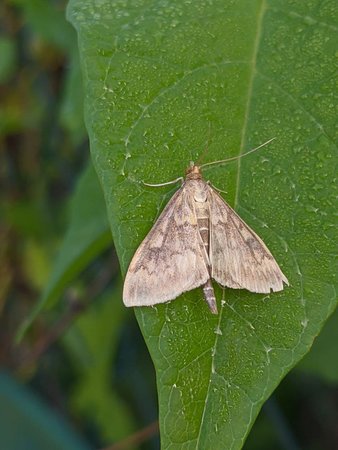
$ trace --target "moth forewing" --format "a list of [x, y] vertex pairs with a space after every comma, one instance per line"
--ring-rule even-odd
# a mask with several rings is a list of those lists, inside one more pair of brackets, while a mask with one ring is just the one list
[[123, 300], [126, 306], [149, 306], [175, 299], [182, 293], [200, 286], [206, 282], [209, 276], [204, 257], [204, 249], [200, 239], [193, 201], [191, 197], [190, 186], [184, 183], [182, 187], [177, 191], [169, 202], [152, 228], [137, 250], [129, 266], [124, 285], [123, 294]]

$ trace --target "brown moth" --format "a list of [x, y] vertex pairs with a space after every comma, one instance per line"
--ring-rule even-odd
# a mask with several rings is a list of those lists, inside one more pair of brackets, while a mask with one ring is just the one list
[[200, 166], [191, 163], [186, 171], [186, 175], [181, 187], [173, 196], [150, 231], [137, 250], [130, 264], [124, 283], [123, 300], [126, 306], [148, 306], [173, 300], [181, 294], [192, 289], [202, 286], [204, 297], [212, 313], [217, 315], [217, 305], [211, 278], [223, 286], [236, 289], [245, 289], [257, 293], [269, 293], [283, 290], [283, 282], [288, 284], [288, 280], [282, 272], [274, 258], [264, 243], [223, 199], [211, 185], [203, 179]]

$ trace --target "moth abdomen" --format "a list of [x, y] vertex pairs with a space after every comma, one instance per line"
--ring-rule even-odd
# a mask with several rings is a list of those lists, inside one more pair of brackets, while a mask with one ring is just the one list
[[204, 284], [203, 289], [204, 297], [210, 309], [210, 310], [213, 314], [217, 314], [218, 313], [216, 299], [214, 290], [211, 279], [210, 279]]
[[194, 197], [196, 215], [198, 230], [204, 249], [204, 258], [210, 277], [202, 287], [204, 296], [204, 298], [213, 314], [217, 314], [217, 305], [214, 291], [211, 279], [211, 274], [212, 270], [211, 266], [209, 253], [210, 249], [210, 220], [209, 203], [206, 194], [204, 182], [202, 185], [198, 185]]

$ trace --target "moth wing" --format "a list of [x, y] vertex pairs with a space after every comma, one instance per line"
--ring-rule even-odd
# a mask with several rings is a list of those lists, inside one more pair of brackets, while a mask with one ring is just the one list
[[203, 243], [199, 234], [193, 199], [188, 185], [184, 184], [173, 196], [150, 231], [137, 250], [130, 264], [125, 280], [123, 294], [123, 300], [126, 306], [143, 306], [166, 302], [177, 297], [182, 293], [200, 286], [206, 282], [209, 276], [205, 260]]
[[269, 293], [272, 291], [279, 291], [283, 290], [283, 282], [288, 284], [288, 280], [282, 272], [274, 258], [266, 246], [253, 230], [248, 227], [236, 213], [223, 199], [214, 189], [210, 188], [211, 192], [210, 197], [210, 257], [212, 268], [212, 277], [220, 284], [227, 287], [241, 289], [243, 288], [256, 293]]

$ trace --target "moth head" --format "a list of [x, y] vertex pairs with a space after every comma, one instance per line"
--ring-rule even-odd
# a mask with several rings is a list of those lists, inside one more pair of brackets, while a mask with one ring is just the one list
[[202, 177], [200, 166], [195, 164], [192, 160], [186, 170], [186, 179], [191, 180], [201, 179]]

